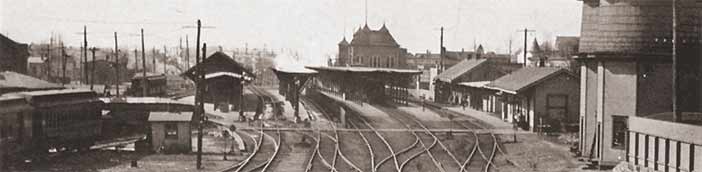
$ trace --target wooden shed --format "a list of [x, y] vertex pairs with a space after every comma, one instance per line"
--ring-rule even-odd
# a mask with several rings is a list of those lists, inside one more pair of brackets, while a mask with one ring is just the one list
[[153, 150], [157, 152], [176, 153], [186, 153], [192, 151], [191, 130], [192, 112], [150, 112], [149, 119], [151, 133], [150, 138]]

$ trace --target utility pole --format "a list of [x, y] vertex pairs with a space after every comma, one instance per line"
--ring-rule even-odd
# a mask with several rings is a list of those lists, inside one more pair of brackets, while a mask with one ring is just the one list
[[115, 56], [115, 60], [116, 66], [115, 64], [116, 74], [116, 80], [115, 84], [116, 92], [116, 96], [118, 97], [120, 96], [119, 89], [120, 80], [119, 57], [119, 53], [117, 37], [117, 32], [114, 32], [115, 48], [115, 52], [114, 50]]
[[190, 66], [190, 59], [189, 46], [188, 35], [186, 35], [186, 61], [185, 59], [186, 63], [186, 66], [189, 70]]
[[155, 73], [156, 73], [157, 69], [156, 71], [156, 55], [157, 53], [155, 47], [152, 47], [152, 72]]
[[90, 82], [90, 89], [93, 90], [94, 90], [94, 86], [95, 70], [95, 53], [96, 49], [94, 46], [92, 49], [91, 47], [92, 57], [91, 69]]
[[164, 47], [164, 52], [162, 60], [163, 62], [163, 73], [164, 75], [167, 74], [167, 68], [166, 64], [168, 59], [168, 54], [166, 46], [164, 44], [163, 49]]
[[444, 62], [443, 62], [445, 51], [444, 53], [445, 49], [443, 43], [444, 28], [443, 25], [440, 29], [440, 62], [439, 66], [438, 73], [442, 73], [444, 69]]
[[52, 50], [53, 40], [53, 35], [51, 35], [50, 40], [49, 46], [48, 44], [46, 51], [47, 55], [46, 65], [47, 79], [47, 80], [51, 81], [51, 77], [52, 71], [51, 73], [52, 60], [52, 56], [51, 58], [52, 53], [51, 48]]
[[[183, 50], [182, 41], [182, 37], [180, 37], [179, 42], [179, 44], [178, 55], [180, 59], [178, 60], [183, 61], [184, 61]], [[176, 64], [180, 66], [181, 65], [183, 64]]]
[[62, 62], [62, 73], [60, 83], [61, 81], [62, 86], [65, 85], [64, 79], [66, 78], [66, 63], [67, 59], [66, 57], [65, 48], [63, 42], [61, 41], [59, 45], [60, 45], [60, 55]]
[[87, 69], [87, 51], [88, 47], [87, 38], [87, 26], [84, 26], [84, 30], [83, 34], [84, 38], [83, 51], [82, 50], [83, 58], [82, 72], [83, 80], [85, 82], [87, 82], [88, 78]]
[[[524, 28], [523, 33], [524, 31], [524, 43], [523, 58], [524, 62], [523, 66], [526, 67], [527, 65], [527, 53], [528, 49], [527, 47], [528, 33], [531, 32], [535, 32], [535, 30], [529, 30], [528, 28]], [[521, 32], [523, 31], [518, 31]]]
[[134, 50], [134, 67], [135, 75], [138, 71], [138, 51], [136, 47]]
[[682, 111], [681, 107], [683, 102], [679, 94], [683, 94], [682, 87], [679, 85], [684, 82], [681, 82], [682, 77], [680, 76], [685, 74], [682, 71], [685, 69], [681, 69], [684, 65], [679, 62], [677, 50], [678, 50], [678, 35], [677, 31], [678, 23], [678, 16], [677, 12], [678, 4], [677, 0], [673, 0], [672, 3], [673, 20], [672, 23], [672, 37], [673, 43], [672, 47], [673, 79], [672, 83], [673, 87], [672, 101], [673, 103], [673, 121], [678, 122], [682, 121]]
[[143, 68], [142, 73], [143, 75], [141, 85], [142, 83], [142, 96], [146, 96], [147, 92], [147, 86], [146, 81], [147, 83], [146, 74], [146, 69], [147, 71], [146, 64], [145, 50], [144, 39], [144, 32], [142, 27], [141, 32], [141, 39], [142, 57], [142, 66]]
[[[197, 106], [195, 111], [197, 112], [198, 128], [197, 148], [196, 169], [202, 169], [202, 142], [203, 134], [204, 112], [204, 108], [200, 108], [202, 103], [201, 101], [204, 93], [202, 92], [204, 85], [204, 81], [199, 79], [202, 71], [202, 66], [195, 72], [198, 79], [195, 79], [196, 87], [196, 99], [195, 103]], [[196, 50], [196, 62], [195, 67], [200, 63], [200, 57], [199, 53], [200, 45], [200, 38], [201, 22], [199, 19], [197, 22], [197, 27]]]

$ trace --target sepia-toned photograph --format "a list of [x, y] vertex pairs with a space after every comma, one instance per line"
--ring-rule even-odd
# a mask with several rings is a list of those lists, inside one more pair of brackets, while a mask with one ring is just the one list
[[702, 0], [0, 0], [0, 172], [380, 172], [702, 172]]

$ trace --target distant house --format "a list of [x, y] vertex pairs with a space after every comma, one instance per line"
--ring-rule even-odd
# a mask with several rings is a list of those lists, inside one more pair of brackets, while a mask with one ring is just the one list
[[34, 77], [42, 79], [49, 79], [45, 76], [47, 75], [46, 66], [45, 60], [41, 57], [29, 57], [28, 59], [27, 74]]
[[65, 88], [60, 85], [52, 83], [29, 76], [15, 72], [11, 71], [0, 72], [0, 94], [8, 93], [10, 92], [31, 91], [44, 90], [61, 89]]
[[487, 81], [492, 81], [513, 71], [521, 67], [522, 65], [506, 63], [502, 63], [491, 58], [483, 58], [481, 59], [474, 59], [464, 60], [439, 74], [434, 81], [436, 86], [434, 94], [435, 99], [434, 100], [441, 103], [462, 104], [469, 93], [464, 92], [458, 84], [464, 82]]
[[187, 153], [192, 151], [191, 130], [192, 112], [182, 112], [178, 113], [166, 112], [152, 112], [149, 114], [148, 121], [150, 123], [151, 139], [150, 137], [153, 150], [157, 152], [178, 153]]
[[29, 48], [27, 44], [18, 43], [14, 41], [2, 34], [0, 34], [0, 72], [5, 71], [13, 71], [18, 73], [27, 74], [27, 60], [29, 56]]
[[504, 121], [517, 122], [512, 120], [517, 119], [524, 129], [532, 131], [537, 131], [537, 126], [545, 126], [546, 128], [561, 129], [567, 124], [577, 123], [578, 119], [579, 99], [579, 81], [577, 77], [566, 70], [561, 68], [539, 67], [526, 67], [507, 75], [499, 78], [483, 86], [498, 91], [501, 111], [501, 116]]

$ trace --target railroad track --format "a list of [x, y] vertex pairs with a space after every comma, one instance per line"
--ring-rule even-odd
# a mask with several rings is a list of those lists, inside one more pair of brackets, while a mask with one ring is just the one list
[[[220, 171], [248, 172], [257, 171], [266, 171], [277, 157], [281, 147], [282, 141], [282, 135], [280, 131], [276, 131], [277, 137], [274, 137], [267, 133], [262, 130], [258, 131], [258, 140], [254, 139], [251, 135], [247, 136], [255, 143], [254, 149], [250, 155], [243, 161], [228, 168]], [[273, 152], [266, 152], [271, 155], [266, 156], [261, 154], [263, 154], [262, 150], [265, 145], [264, 140], [269, 140], [273, 142], [268, 144], [272, 145]], [[264, 161], [258, 164], [254, 164], [253, 165], [254, 161]]]
[[[336, 162], [337, 158], [341, 158], [346, 164], [350, 166], [353, 170], [361, 172], [362, 171], [359, 166], [355, 164], [351, 161], [349, 159], [343, 152], [340, 147], [341, 147], [341, 139], [339, 136], [338, 128], [334, 125], [330, 126], [333, 128], [334, 135], [333, 137], [325, 133], [323, 134], [335, 142], [335, 153], [334, 158], [332, 163], [336, 169]], [[303, 105], [315, 110], [322, 114], [330, 120], [329, 116], [330, 118], [329, 112], [322, 107], [317, 104], [310, 101], [306, 98], [302, 98], [305, 103]], [[368, 148], [372, 147], [369, 145], [367, 145]], [[318, 132], [321, 133], [323, 132]]]
[[[437, 169], [442, 172], [445, 172], [446, 170], [442, 164], [431, 151], [436, 145], [440, 145], [444, 151], [450, 155], [456, 162], [460, 167], [460, 165], [453, 155], [450, 150], [448, 150], [441, 142], [439, 138], [430, 131], [428, 129], [425, 125], [415, 118], [408, 117], [412, 114], [398, 114], [397, 110], [391, 110], [388, 114], [389, 116], [402, 124], [405, 128], [410, 129], [413, 127], [410, 123], [413, 123], [426, 131], [422, 132], [433, 140], [431, 144], [427, 145], [423, 140], [419, 142], [423, 150], [414, 154], [408, 159], [402, 163], [403, 167], [421, 155], [424, 154], [428, 155], [434, 164]], [[421, 138], [420, 134], [417, 132], [410, 132], [416, 137]], [[400, 117], [405, 118], [400, 120]]]
[[[474, 132], [472, 134], [475, 138], [474, 142], [474, 146], [471, 152], [463, 163], [460, 163], [460, 172], [467, 171], [482, 171], [487, 172], [494, 168], [494, 169], [498, 169], [498, 168], [493, 161], [499, 148], [499, 143], [495, 134], [491, 132], [478, 134]], [[461, 114], [457, 114], [453, 112], [443, 109], [439, 106], [432, 104], [426, 104], [428, 109], [437, 113], [445, 114], [453, 116], [461, 116]], [[457, 125], [461, 127], [467, 129], [477, 128], [482, 129], [487, 129], [489, 128], [479, 124], [473, 123], [468, 124], [464, 122], [454, 120], [453, 122], [459, 124]], [[475, 153], [480, 154], [480, 157], [476, 158]]]

